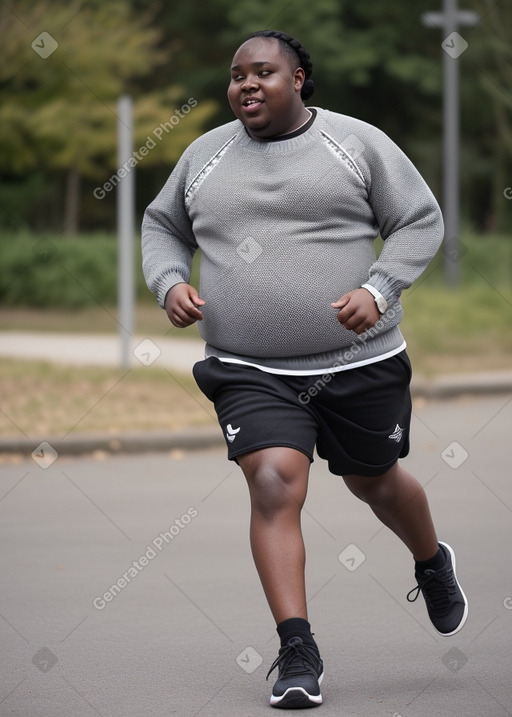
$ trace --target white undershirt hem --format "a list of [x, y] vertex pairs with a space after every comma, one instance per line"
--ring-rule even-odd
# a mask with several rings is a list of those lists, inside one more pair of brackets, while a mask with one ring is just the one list
[[304, 376], [329, 374], [361, 367], [387, 359], [405, 350], [406, 344], [405, 339], [400, 346], [380, 355], [358, 361], [327, 367], [322, 369], [304, 370], [279, 369], [260, 365], [254, 362], [245, 361], [237, 358], [233, 358], [218, 356], [216, 357], [222, 362], [249, 366], [271, 374], [282, 375]]

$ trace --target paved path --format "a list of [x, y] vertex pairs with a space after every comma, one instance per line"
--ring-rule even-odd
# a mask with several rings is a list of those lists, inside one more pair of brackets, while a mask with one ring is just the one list
[[[121, 345], [119, 337], [115, 335], [106, 335], [5, 331], [0, 333], [0, 356], [29, 359], [39, 359], [59, 364], [119, 366], [121, 361]], [[204, 358], [204, 342], [191, 339], [152, 338], [139, 336], [133, 338], [131, 360], [132, 366], [149, 365], [153, 363], [187, 372], [195, 362]]]
[[[119, 366], [121, 361], [121, 348], [119, 336], [114, 335], [68, 334], [42, 332], [2, 331], [0, 335], [0, 356], [4, 357], [30, 359], [39, 359], [62, 364]], [[131, 343], [131, 365], [136, 366], [159, 365], [189, 373], [195, 362], [204, 358], [204, 344], [202, 340], [136, 336]], [[416, 373], [413, 377], [413, 391], [433, 397], [444, 397], [458, 395], [465, 393], [481, 394], [500, 393], [512, 390], [512, 370], [442, 375], [426, 380]]]
[[[0, 468], [0, 573], [3, 579], [0, 600], [0, 715], [12, 717], [248, 717], [274, 714], [268, 704], [270, 684], [264, 677], [278, 650], [274, 627], [253, 567], [248, 542], [248, 495], [240, 470], [219, 450], [78, 458], [61, 456], [51, 465], [49, 455]], [[456, 548], [460, 577], [471, 604], [467, 626], [453, 638], [441, 638], [430, 626], [422, 603], [408, 604], [404, 596], [414, 584], [408, 552], [319, 460], [314, 461], [303, 522], [308, 554], [307, 574], [310, 618], [325, 661], [324, 702], [317, 715], [371, 717], [505, 717], [512, 714], [512, 587], [509, 552], [512, 541], [512, 485], [510, 479], [511, 395], [417, 403], [413, 421], [413, 455], [403, 462], [426, 486], [440, 535]]]

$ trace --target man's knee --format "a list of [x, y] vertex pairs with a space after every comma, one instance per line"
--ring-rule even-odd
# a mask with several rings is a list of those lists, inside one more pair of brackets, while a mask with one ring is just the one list
[[306, 497], [307, 481], [307, 473], [304, 469], [304, 461], [299, 467], [292, 461], [281, 460], [279, 455], [265, 453], [263, 453], [255, 459], [248, 460], [238, 459], [246, 477], [250, 492], [252, 509], [256, 511], [263, 517], [270, 519], [274, 518], [281, 510], [293, 510], [300, 511]]

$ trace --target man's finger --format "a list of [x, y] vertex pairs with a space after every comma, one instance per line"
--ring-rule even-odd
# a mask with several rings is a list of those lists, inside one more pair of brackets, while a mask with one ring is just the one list
[[350, 297], [346, 295], [346, 296], [341, 297], [338, 301], [331, 303], [331, 306], [335, 308], [342, 308], [347, 305], [350, 300]]

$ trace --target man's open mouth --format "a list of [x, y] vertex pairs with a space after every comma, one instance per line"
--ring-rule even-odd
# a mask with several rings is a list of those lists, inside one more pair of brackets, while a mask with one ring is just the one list
[[246, 98], [248, 99], [244, 100], [242, 104], [244, 108], [254, 111], [258, 109], [262, 104], [263, 102], [264, 101], [258, 98]]

